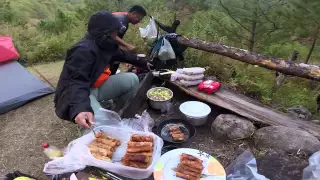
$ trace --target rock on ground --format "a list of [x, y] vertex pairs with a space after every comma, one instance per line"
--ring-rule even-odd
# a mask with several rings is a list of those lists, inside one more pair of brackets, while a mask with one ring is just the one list
[[310, 111], [304, 107], [302, 106], [295, 106], [288, 108], [287, 111], [294, 116], [300, 119], [305, 120], [309, 120], [309, 119], [312, 115]]
[[242, 139], [250, 137], [254, 133], [255, 129], [255, 127], [252, 122], [246, 119], [230, 114], [220, 114], [215, 120], [212, 124], [211, 129], [212, 133], [219, 138], [225, 138], [233, 140], [240, 139]]
[[318, 139], [312, 135], [305, 131], [299, 130], [300, 129], [291, 128], [280, 126], [268, 126], [270, 127], [265, 127], [260, 129], [255, 132], [254, 137], [254, 142], [256, 147], [259, 148], [271, 148], [276, 149], [281, 151], [290, 152], [294, 151], [296, 152], [300, 150], [304, 151], [308, 153], [313, 153], [319, 150], [320, 148], [320, 143]]

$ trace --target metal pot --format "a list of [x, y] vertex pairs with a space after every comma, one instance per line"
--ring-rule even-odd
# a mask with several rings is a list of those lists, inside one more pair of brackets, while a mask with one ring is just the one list
[[[153, 88], [149, 90], [148, 89], [147, 96], [149, 100], [149, 103], [152, 108], [158, 110], [162, 110], [166, 109], [166, 107], [171, 100], [173, 96], [173, 92], [169, 89], [164, 87], [157, 87]], [[171, 95], [169, 99], [167, 100], [162, 101], [158, 100], [154, 100], [150, 98], [149, 93], [157, 89], [160, 89], [169, 91]]]

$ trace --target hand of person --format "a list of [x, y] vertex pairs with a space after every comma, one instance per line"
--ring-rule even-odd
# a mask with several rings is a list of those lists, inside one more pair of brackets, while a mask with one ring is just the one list
[[92, 124], [94, 124], [94, 120], [93, 113], [89, 112], [82, 112], [78, 114], [75, 119], [75, 123], [84, 128], [89, 129]]
[[127, 50], [131, 52], [135, 52], [137, 48], [136, 47], [132, 45], [128, 45], [127, 48]]
[[153, 70], [151, 68], [154, 66], [149, 62], [147, 62], [147, 67], [149, 71]]

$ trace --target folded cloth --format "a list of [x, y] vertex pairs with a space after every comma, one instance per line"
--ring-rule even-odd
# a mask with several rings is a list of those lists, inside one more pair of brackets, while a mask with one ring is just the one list
[[190, 75], [180, 74], [182, 75], [179, 75], [178, 79], [182, 80], [191, 81], [199, 80], [203, 80], [204, 76], [204, 74]]
[[200, 67], [193, 67], [191, 68], [187, 68], [179, 69], [178, 68], [176, 72], [181, 74], [192, 75], [204, 74], [205, 73], [205, 69]]
[[202, 80], [188, 81], [184, 80], [180, 80], [179, 83], [184, 86], [186, 87], [195, 86], [199, 85], [202, 81]]

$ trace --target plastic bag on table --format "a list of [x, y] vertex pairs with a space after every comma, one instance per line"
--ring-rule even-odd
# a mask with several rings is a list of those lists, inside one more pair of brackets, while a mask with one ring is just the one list
[[[59, 158], [46, 163], [43, 170], [45, 174], [52, 175], [63, 174], [71, 172], [79, 171], [83, 169], [87, 166], [91, 166], [100, 168], [120, 175], [125, 177], [129, 177], [133, 179], [144, 179], [149, 177], [153, 173], [153, 168], [159, 159], [161, 155], [161, 151], [163, 144], [163, 140], [152, 132], [149, 132], [148, 128], [145, 129], [145, 131], [140, 131], [134, 130], [134, 125], [133, 127], [128, 124], [119, 123], [119, 126], [100, 126], [93, 129], [96, 131], [103, 131], [108, 135], [120, 140], [121, 144], [116, 150], [113, 154], [112, 159], [112, 163], [96, 159], [92, 155], [89, 150], [88, 146], [95, 138], [93, 133], [89, 133], [69, 143], [68, 147], [66, 148], [64, 157]], [[151, 165], [146, 169], [140, 169], [124, 166], [120, 163], [122, 158], [126, 152], [127, 145], [132, 134], [136, 134], [152, 136], [154, 139], [154, 143], [152, 159]], [[147, 117], [146, 111], [139, 119], [145, 119], [141, 117]], [[141, 120], [141, 122], [145, 122], [147, 120]]]
[[163, 38], [163, 41], [158, 54], [159, 59], [164, 61], [169, 60], [175, 59], [176, 57], [175, 53], [169, 41], [165, 38]]
[[191, 75], [182, 74], [177, 78], [181, 80], [192, 81], [199, 80], [203, 80], [204, 76], [204, 74], [201, 74]]
[[145, 110], [142, 114], [141, 116], [137, 114], [136, 113], [135, 118], [125, 119], [123, 119], [120, 123], [121, 126], [124, 127], [130, 127], [135, 130], [140, 131], [151, 132], [154, 125], [154, 121], [151, 117], [149, 113]]
[[243, 153], [226, 169], [227, 179], [228, 180], [246, 180], [250, 179], [255, 180], [269, 180], [269, 179], [262, 175], [258, 174], [256, 159], [255, 158], [249, 149]]
[[184, 80], [180, 80], [179, 82], [181, 85], [186, 87], [195, 86], [199, 85], [202, 81], [202, 80], [188, 81]]
[[205, 69], [200, 67], [191, 67], [193, 68], [187, 68], [179, 69], [175, 72], [182, 74], [191, 75], [196, 75], [203, 74], [205, 73]]
[[153, 18], [150, 18], [150, 22], [149, 23], [146, 27], [147, 28], [139, 28], [141, 37], [144, 38], [151, 39], [155, 39], [157, 36], [157, 29], [155, 21]]
[[320, 178], [320, 151], [318, 151], [309, 158], [309, 164], [303, 171], [303, 175], [302, 180], [319, 180]]

